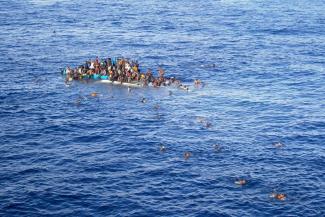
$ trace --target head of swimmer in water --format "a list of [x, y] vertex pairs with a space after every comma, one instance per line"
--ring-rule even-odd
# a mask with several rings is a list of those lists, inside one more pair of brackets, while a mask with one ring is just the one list
[[160, 150], [161, 152], [165, 152], [166, 151], [166, 147], [164, 145], [160, 145]]
[[235, 181], [235, 184], [240, 185], [242, 186], [246, 184], [248, 182], [244, 179], [239, 179]]
[[281, 201], [285, 200], [287, 196], [285, 195], [287, 194], [281, 193], [276, 193], [274, 192], [269, 196], [278, 200], [282, 200]]
[[190, 153], [192, 152], [188, 152], [188, 151], [184, 153], [184, 159], [187, 160], [190, 158], [192, 154]]

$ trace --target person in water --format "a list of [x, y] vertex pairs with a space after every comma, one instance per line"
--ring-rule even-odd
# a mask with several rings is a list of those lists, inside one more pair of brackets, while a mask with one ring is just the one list
[[160, 145], [160, 152], [166, 152], [166, 147], [164, 145]]
[[192, 156], [191, 152], [187, 151], [184, 153], [184, 159], [187, 160]]
[[235, 181], [235, 184], [240, 185], [242, 186], [247, 184], [247, 180], [245, 179], [239, 179]]
[[286, 194], [282, 193], [278, 193], [272, 192], [274, 193], [271, 193], [270, 197], [281, 201], [284, 201], [286, 198], [287, 197]]

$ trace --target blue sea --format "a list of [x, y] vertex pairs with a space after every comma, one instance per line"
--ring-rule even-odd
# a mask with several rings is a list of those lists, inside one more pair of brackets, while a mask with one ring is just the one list
[[[178, 0], [108, 1], [78, 0], [74, 1], [58, 0], [0, 0], [0, 73], [0, 216], [236, 216], [325, 216], [325, 0], [302, 0], [298, 1], [280, 0], [202, 0], [192, 1]], [[164, 68], [167, 76], [174, 76], [191, 87], [188, 92], [169, 87], [155, 88], [134, 88], [129, 92], [126, 87], [103, 84], [75, 82], [67, 86], [59, 70], [67, 66], [77, 66], [97, 56], [101, 58], [122, 56], [138, 60], [142, 71], [151, 68], [156, 74], [158, 67]], [[287, 199], [281, 201], [270, 197], [271, 192], [284, 193]], [[194, 79], [201, 79], [205, 86], [197, 88], [192, 84]], [[234, 183], [240, 178], [248, 182], [242, 186]], [[191, 152], [190, 159], [184, 160], [184, 152]], [[96, 98], [90, 95], [98, 92]], [[162, 144], [166, 150], [160, 151]]]

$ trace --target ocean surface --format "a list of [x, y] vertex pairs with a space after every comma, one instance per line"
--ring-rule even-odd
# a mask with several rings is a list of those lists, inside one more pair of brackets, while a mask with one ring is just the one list
[[[154, 0], [94, 1], [17, 0], [13, 1], [0, 1], [0, 73], [0, 216], [299, 216], [325, 216], [325, 0], [280, 0], [236, 0], [158, 1]], [[75, 82], [69, 86], [65, 85], [59, 69], [69, 66], [76, 66], [96, 57], [122, 56], [139, 60], [142, 72], [150, 68], [156, 72], [161, 65], [169, 76], [175, 76], [190, 86], [190, 92], [169, 88], [141, 88], [128, 90], [124, 87], [100, 84]], [[285, 193], [287, 197], [283, 202], [270, 197], [271, 192]], [[200, 88], [195, 88], [192, 81], [197, 78], [206, 84]], [[248, 184], [242, 186], [236, 185], [235, 180], [245, 178]], [[187, 150], [192, 156], [186, 161], [183, 156]], [[160, 145], [167, 147], [165, 152], [160, 151]], [[91, 97], [92, 92], [98, 92], [98, 97]], [[279, 142], [284, 146], [274, 147]], [[216, 143], [222, 149], [216, 150]]]

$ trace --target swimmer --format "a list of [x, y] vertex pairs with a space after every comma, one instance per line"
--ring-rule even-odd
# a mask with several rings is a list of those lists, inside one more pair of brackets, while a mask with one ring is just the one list
[[160, 145], [160, 152], [165, 152], [166, 151], [166, 147], [164, 145]]
[[188, 152], [188, 151], [184, 153], [184, 159], [187, 160], [190, 158], [192, 154], [190, 153], [192, 152]]
[[96, 97], [98, 94], [95, 92], [91, 93], [91, 95], [92, 97]]
[[216, 144], [212, 147], [214, 147], [214, 151], [216, 152], [220, 152], [221, 150], [221, 145], [217, 144]]
[[286, 199], [286, 194], [282, 193], [277, 193], [273, 192], [270, 196], [272, 198], [274, 198], [278, 200], [283, 201]]
[[129, 86], [128, 88], [128, 92], [131, 92], [131, 88]]
[[77, 106], [80, 106], [81, 102], [81, 99], [77, 99], [75, 102], [76, 107]]
[[142, 103], [146, 103], [147, 102], [146, 98], [143, 97], [141, 100]]
[[179, 88], [183, 90], [189, 91], [189, 90], [188, 86], [181, 84], [180, 83]]
[[202, 123], [206, 122], [206, 118], [199, 116], [197, 118], [196, 116], [196, 120], [198, 123]]
[[215, 68], [216, 66], [216, 64], [212, 63], [214, 64], [204, 64], [200, 65], [201, 67], [210, 68]]
[[210, 122], [206, 122], [204, 125], [204, 127], [208, 128], [212, 127], [212, 124]]
[[284, 146], [285, 145], [279, 142], [276, 143], [272, 145], [276, 148], [280, 148]]
[[247, 184], [247, 181], [244, 179], [239, 179], [235, 181], [235, 184], [243, 186], [243, 185]]
[[197, 79], [195, 79], [194, 82], [195, 87], [199, 87], [202, 83], [201, 80]]

